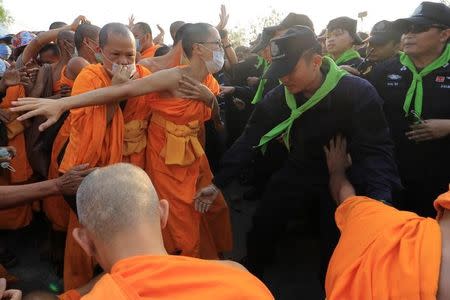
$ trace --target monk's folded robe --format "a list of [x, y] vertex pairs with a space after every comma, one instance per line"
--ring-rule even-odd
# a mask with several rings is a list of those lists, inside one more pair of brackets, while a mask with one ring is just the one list
[[[335, 215], [336, 223], [342, 233], [338, 244], [330, 261], [326, 278], [326, 289], [327, 299], [396, 299], [421, 300], [436, 299], [441, 259], [441, 231], [438, 223], [435, 219], [421, 217], [414, 213], [395, 209], [380, 202], [369, 198], [356, 196], [348, 199], [339, 206]], [[450, 208], [450, 194], [446, 193], [435, 202], [436, 207], [440, 208]]]
[[178, 256], [137, 256], [121, 260], [113, 266], [111, 272], [103, 276], [89, 293], [81, 298], [87, 300], [110, 299], [108, 300], [142, 299], [192, 300], [205, 299], [225, 300], [234, 299], [256, 299], [261, 300], [274, 299], [267, 287], [249, 272], [222, 263]]

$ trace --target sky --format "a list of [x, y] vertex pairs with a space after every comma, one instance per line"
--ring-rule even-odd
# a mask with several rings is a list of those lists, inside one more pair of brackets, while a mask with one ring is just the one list
[[16, 21], [8, 27], [9, 32], [14, 33], [22, 30], [45, 31], [53, 21], [62, 21], [69, 23], [79, 15], [85, 15], [93, 24], [101, 26], [109, 22], [120, 22], [128, 24], [128, 17], [133, 13], [137, 22], [142, 21], [150, 24], [153, 31], [157, 33], [156, 24], [160, 24], [166, 31], [166, 42], [170, 43], [169, 27], [172, 22], [178, 20], [189, 22], [205, 22], [217, 25], [219, 18], [220, 5], [225, 4], [230, 16], [227, 28], [231, 30], [236, 27], [248, 28], [252, 24], [258, 24], [258, 18], [270, 15], [273, 8], [284, 17], [290, 12], [306, 14], [311, 18], [318, 34], [325, 27], [329, 20], [341, 16], [348, 16], [356, 19], [359, 12], [368, 11], [368, 16], [362, 21], [358, 21], [358, 30], [368, 32], [375, 22], [383, 19], [390, 20], [409, 16], [419, 4], [421, 0], [375, 0], [371, 1], [357, 0], [341, 0], [337, 1], [327, 0], [318, 1], [314, 0], [211, 0], [204, 1], [196, 0], [125, 0], [121, 2], [117, 1], [105, 0], [3, 0], [3, 4]]

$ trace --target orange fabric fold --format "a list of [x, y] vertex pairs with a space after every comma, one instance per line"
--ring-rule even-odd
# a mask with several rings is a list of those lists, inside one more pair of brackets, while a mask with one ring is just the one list
[[267, 287], [255, 277], [248, 272], [234, 267], [216, 262], [178, 256], [136, 256], [119, 261], [113, 267], [110, 273], [103, 276], [89, 293], [81, 299], [89, 300], [108, 299], [112, 300], [133, 299], [184, 300], [213, 299], [217, 300], [240, 299], [256, 299], [261, 300], [274, 299]]
[[[23, 132], [21, 132], [14, 136], [14, 138], [10, 139], [8, 145], [16, 147], [17, 154], [11, 161], [11, 165], [17, 172], [11, 172], [7, 171], [3, 172], [4, 176], [1, 184], [4, 185], [24, 183], [30, 179], [33, 173], [28, 161], [26, 151], [25, 138]], [[26, 226], [32, 221], [32, 206], [28, 204], [18, 207], [0, 211], [0, 229], [12, 229], [10, 230], [21, 228]], [[5, 109], [11, 107], [11, 102], [25, 96], [25, 89], [21, 84], [20, 85], [8, 87], [0, 107]]]
[[338, 207], [335, 216], [337, 225], [341, 232], [341, 237], [328, 266], [326, 281], [326, 292], [328, 300], [341, 299], [392, 299], [427, 300], [436, 299], [441, 257], [441, 233], [439, 225], [434, 219], [420, 217], [413, 212], [400, 211], [375, 200], [364, 197], [351, 197]]
[[[87, 163], [92, 167], [101, 167], [121, 162], [122, 158], [123, 137], [124, 131], [124, 121], [121, 109], [117, 104], [114, 104], [114, 114], [109, 124], [107, 124], [107, 105], [80, 108], [71, 110], [69, 117], [70, 127], [69, 141], [60, 166], [59, 171], [64, 173], [74, 166], [80, 164]], [[74, 212], [70, 211], [64, 264], [64, 284], [65, 290], [77, 288], [87, 283], [92, 278], [94, 263], [92, 259], [86, 255], [82, 249], [78, 246], [71, 233], [73, 229], [79, 226], [78, 221]], [[111, 80], [101, 64], [86, 66], [77, 77], [73, 85], [72, 94], [75, 95], [111, 85]]]
[[150, 47], [142, 52], [141, 53], [141, 59], [147, 58], [154, 57], [156, 50], [162, 46], [159, 45], [154, 45]]

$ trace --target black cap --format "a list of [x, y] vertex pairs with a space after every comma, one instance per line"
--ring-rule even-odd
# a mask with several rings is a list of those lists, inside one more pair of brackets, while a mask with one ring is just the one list
[[269, 68], [263, 76], [263, 78], [267, 78], [278, 79], [290, 73], [296, 65], [299, 59], [305, 51], [313, 48], [320, 49], [321, 47], [319, 42], [315, 34], [309, 27], [297, 25], [292, 27], [283, 35], [273, 39], [270, 43], [272, 61]]
[[364, 44], [362, 40], [356, 32], [357, 26], [357, 20], [347, 17], [341, 17], [333, 19], [329, 22], [327, 26], [327, 30], [328, 32], [332, 31], [336, 29], [342, 29], [348, 31], [352, 38], [353, 38], [354, 42], [355, 45], [359, 45]]
[[386, 44], [391, 41], [396, 43], [400, 42], [401, 37], [402, 33], [394, 26], [393, 22], [383, 20], [376, 23], [373, 27], [368, 38], [363, 42], [369, 42], [375, 45], [382, 45]]
[[252, 53], [256, 53], [266, 48], [270, 41], [275, 35], [276, 31], [288, 29], [296, 25], [300, 25], [309, 27], [313, 32], [314, 30], [313, 23], [309, 17], [303, 14], [289, 13], [287, 17], [283, 19], [279, 25], [275, 26], [265, 27], [262, 34], [259, 42], [251, 51]]
[[278, 26], [269, 26], [271, 27], [266, 27], [264, 28], [258, 43], [252, 48], [251, 52], [253, 53], [257, 53], [266, 48], [270, 41], [273, 37], [275, 35], [276, 31], [282, 29]]
[[435, 25], [433, 24], [443, 25], [450, 28], [450, 7], [442, 3], [428, 2], [422, 2], [415, 10], [410, 18], [399, 19], [394, 22], [394, 26], [403, 33], [407, 32], [408, 29], [411, 24], [424, 25]]
[[303, 14], [289, 13], [287, 17], [281, 21], [282, 22], [278, 25], [283, 29], [287, 29], [291, 27], [296, 25], [300, 25], [309, 27], [314, 32], [314, 28], [313, 23], [310, 18], [306, 15]]

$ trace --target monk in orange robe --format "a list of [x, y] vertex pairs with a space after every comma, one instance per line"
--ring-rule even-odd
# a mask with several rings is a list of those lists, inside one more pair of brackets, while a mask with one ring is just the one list
[[[213, 94], [204, 83], [223, 65], [223, 56], [213, 55], [214, 51], [220, 51], [220, 37], [216, 29], [210, 25], [198, 23], [186, 29], [183, 47], [191, 62], [188, 66], [160, 71], [152, 75], [117, 86], [113, 86], [70, 97], [60, 102], [38, 99], [28, 99], [23, 102], [24, 106], [16, 108], [15, 111], [34, 110], [21, 116], [21, 120], [44, 113], [49, 119], [40, 126], [43, 131], [64, 111], [70, 108], [108, 103], [161, 90], [166, 91], [151, 99], [152, 117], [150, 124], [151, 135], [147, 147], [147, 170], [155, 182], [156, 189], [161, 196], [167, 197], [173, 208], [164, 237], [170, 252], [194, 256], [200, 256], [200, 240], [201, 225], [208, 222], [200, 222], [205, 214], [222, 198], [217, 198], [219, 191], [213, 190], [196, 198], [198, 180], [201, 172], [202, 160], [205, 159], [203, 149], [199, 140], [199, 133], [202, 123], [210, 117], [212, 110], [201, 102], [205, 101], [213, 106], [215, 98]], [[218, 231], [213, 233], [213, 237], [227, 237], [223, 240], [231, 241], [231, 229], [229, 225], [228, 210], [224, 208], [221, 221], [222, 226], [215, 227]], [[180, 79], [190, 76], [198, 83], [192, 84]], [[186, 90], [193, 91], [195, 95], [187, 95]], [[224, 203], [217, 203], [218, 207], [226, 207]], [[191, 97], [201, 101], [190, 101]], [[187, 86], [180, 89], [180, 84]]]
[[330, 143], [330, 148], [326, 149], [327, 159], [330, 172], [330, 190], [339, 205], [335, 216], [336, 222], [341, 232], [341, 237], [329, 264], [325, 284], [327, 299], [419, 299], [423, 300], [434, 299], [448, 299], [450, 295], [449, 283], [450, 261], [447, 254], [450, 250], [450, 191], [442, 195], [434, 202], [438, 213], [437, 219], [423, 218], [412, 212], [400, 211], [381, 202], [365, 197], [355, 196], [355, 191], [345, 176], [345, 170], [351, 163], [347, 156], [345, 140], [340, 137]]
[[131, 30], [136, 40], [136, 49], [140, 52], [140, 56], [139, 60], [142, 59], [154, 57], [156, 51], [161, 45], [153, 43], [152, 31], [149, 25], [143, 22], [139, 22], [134, 25]]
[[[69, 141], [59, 168], [59, 172], [64, 172], [81, 161], [89, 163], [91, 167], [101, 167], [120, 162], [124, 160], [145, 167], [145, 151], [147, 139], [147, 125], [150, 114], [149, 105], [143, 96], [128, 99], [123, 109], [118, 103], [71, 110], [69, 117]], [[76, 78], [71, 94], [76, 95], [115, 84], [117, 77], [113, 77], [113, 65], [120, 63], [127, 66], [134, 65], [134, 40], [127, 28], [119, 24], [112, 23], [104, 27], [100, 32], [100, 38], [103, 34], [104, 41], [100, 40], [102, 51], [105, 61], [103, 65], [98, 64], [86, 66]], [[93, 276], [93, 262], [82, 252], [70, 233], [66, 240], [64, 275], [64, 284], [66, 290], [78, 287], [88, 282]], [[71, 210], [69, 214], [68, 233], [72, 231], [78, 224], [76, 214]], [[151, 73], [142, 66], [136, 66], [134, 78], [146, 76]], [[118, 51], [121, 56], [116, 58]]]
[[[17, 151], [17, 155], [11, 160], [11, 165], [16, 171], [14, 172], [4, 171], [5, 176], [1, 177], [1, 185], [7, 185], [23, 183], [29, 180], [33, 173], [27, 159], [24, 134], [25, 126], [22, 122], [15, 120], [17, 114], [13, 114], [10, 119], [10, 123], [6, 124], [8, 131], [9, 146], [15, 147]], [[32, 211], [31, 204], [27, 204], [22, 206], [4, 210], [0, 210], [0, 229], [9, 229], [11, 230], [21, 228], [26, 226], [32, 221]], [[11, 107], [11, 102], [25, 96], [25, 90], [23, 85], [15, 85], [7, 88], [6, 94], [0, 105], [0, 109], [7, 109]]]
[[96, 170], [87, 177], [78, 190], [77, 199], [80, 227], [74, 230], [74, 237], [86, 253], [95, 257], [106, 273], [82, 299], [184, 299], [274, 299], [267, 287], [238, 263], [227, 261], [208, 261], [188, 257], [168, 255], [164, 247], [161, 230], [167, 222], [169, 211], [169, 203], [163, 199], [159, 200], [153, 185], [144, 171], [132, 165], [123, 163]]

